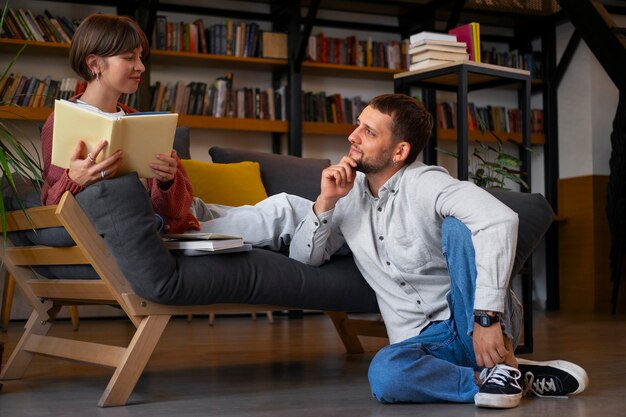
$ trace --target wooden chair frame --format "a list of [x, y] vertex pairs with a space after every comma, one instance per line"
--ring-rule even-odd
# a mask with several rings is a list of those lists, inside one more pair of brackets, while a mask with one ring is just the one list
[[[71, 194], [67, 192], [57, 206], [40, 207], [10, 212], [7, 217], [7, 232], [63, 226], [77, 245], [70, 247], [49, 247], [45, 246], [7, 247], [2, 250], [1, 257], [7, 270], [14, 278], [18, 287], [33, 307], [33, 311], [25, 326], [25, 331], [12, 353], [0, 376], [1, 380], [22, 378], [34, 355], [39, 354], [92, 364], [103, 365], [114, 369], [114, 373], [98, 403], [100, 407], [125, 405], [133, 390], [172, 315], [209, 314], [218, 311], [232, 311], [245, 312], [283, 310], [288, 308], [279, 306], [220, 304], [201, 306], [179, 306], [161, 305], [142, 298], [135, 294], [103, 240]], [[60, 308], [65, 305], [91, 305], [96, 304], [119, 305], [137, 328], [128, 346], [122, 347], [84, 341], [47, 336]], [[364, 351], [357, 335], [388, 337], [382, 321], [350, 319], [345, 312], [325, 312], [332, 320], [348, 353], [360, 353]], [[39, 265], [69, 265], [90, 264], [102, 280], [60, 279], [46, 279], [35, 273], [31, 267]]]

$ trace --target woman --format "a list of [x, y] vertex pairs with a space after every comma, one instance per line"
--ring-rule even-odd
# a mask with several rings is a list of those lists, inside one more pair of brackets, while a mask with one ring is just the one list
[[[137, 111], [118, 102], [119, 97], [125, 93], [130, 94], [136, 91], [145, 68], [142, 62], [149, 56], [149, 46], [146, 36], [136, 22], [129, 17], [103, 14], [92, 14], [83, 21], [75, 33], [70, 50], [70, 63], [74, 71], [88, 82], [85, 91], [71, 100], [100, 112], [117, 114], [133, 113]], [[42, 130], [42, 152], [44, 161], [42, 203], [47, 205], [58, 203], [64, 192], [78, 193], [91, 184], [114, 175], [120, 167], [124, 156], [121, 150], [96, 164], [97, 155], [108, 145], [105, 139], [92, 152], [86, 154], [86, 146], [80, 139], [72, 152], [69, 169], [63, 169], [51, 164], [52, 138], [54, 117], [51, 113]], [[190, 211], [193, 196], [191, 184], [176, 153], [173, 149], [170, 155], [157, 154], [150, 166], [155, 178], [142, 179], [151, 198], [154, 210], [164, 220], [163, 229], [168, 233], [178, 233], [199, 228], [198, 220]]]

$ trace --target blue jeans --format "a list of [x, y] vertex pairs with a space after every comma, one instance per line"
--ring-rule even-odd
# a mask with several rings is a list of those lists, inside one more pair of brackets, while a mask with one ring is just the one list
[[[369, 368], [369, 379], [373, 396], [382, 402], [390, 403], [401, 402], [423, 403], [430, 402], [473, 402], [474, 396], [478, 391], [473, 372], [478, 368], [475, 357], [471, 335], [473, 328], [473, 316], [476, 281], [477, 276], [474, 250], [469, 229], [461, 221], [449, 216], [444, 221], [442, 227], [442, 249], [447, 262], [451, 280], [451, 286], [448, 298], [451, 316], [448, 320], [432, 322], [418, 335], [404, 341], [386, 346], [376, 354]], [[521, 306], [511, 291], [503, 317], [503, 326], [506, 334], [517, 343], [521, 321]]]

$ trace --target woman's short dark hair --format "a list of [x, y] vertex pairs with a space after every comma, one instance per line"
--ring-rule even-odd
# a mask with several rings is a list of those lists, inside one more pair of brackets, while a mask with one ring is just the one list
[[392, 139], [397, 142], [406, 141], [412, 146], [406, 160], [406, 164], [412, 163], [423, 149], [431, 135], [433, 126], [433, 120], [432, 116], [425, 108], [422, 103], [414, 98], [404, 94], [384, 94], [374, 98], [369, 102], [369, 106], [378, 111], [391, 117], [392, 121]]
[[138, 47], [142, 47], [142, 62], [148, 58], [150, 50], [149, 44], [145, 34], [138, 24], [131, 17], [97, 13], [90, 15], [83, 20], [77, 29], [72, 40], [70, 50], [70, 64], [72, 68], [79, 76], [88, 81], [92, 80], [95, 76], [88, 67], [86, 58], [91, 54], [102, 57], [109, 57], [132, 51]]

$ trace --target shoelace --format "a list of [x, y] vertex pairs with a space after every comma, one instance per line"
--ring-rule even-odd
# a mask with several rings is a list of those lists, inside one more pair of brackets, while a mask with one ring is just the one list
[[525, 375], [526, 388], [525, 393], [530, 392], [539, 397], [562, 398], [568, 398], [567, 396], [557, 395], [550, 395], [549, 392], [556, 392], [557, 388], [556, 384], [554, 379], [545, 377], [535, 380], [534, 374], [531, 372], [527, 372]]
[[490, 383], [491, 384], [495, 384], [501, 386], [505, 386], [508, 380], [512, 379], [516, 381], [521, 377], [520, 371], [512, 367], [505, 365], [499, 364], [489, 369], [484, 369], [481, 373], [480, 377], [484, 382], [484, 384]]

